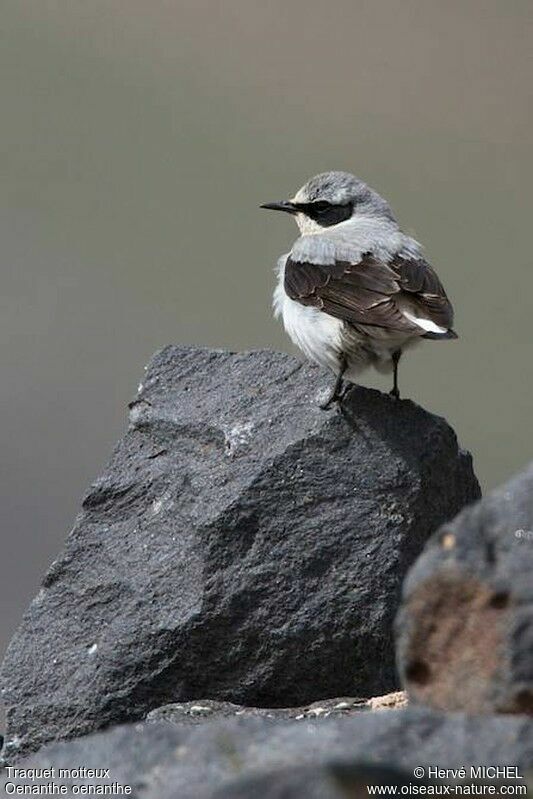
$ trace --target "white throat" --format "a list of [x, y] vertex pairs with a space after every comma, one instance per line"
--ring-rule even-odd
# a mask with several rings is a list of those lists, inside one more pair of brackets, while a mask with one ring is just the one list
[[[302, 235], [312, 235], [323, 234], [327, 229], [320, 225], [305, 214], [300, 212], [295, 215], [295, 220]], [[338, 227], [338, 225], [332, 227]]]
[[389, 218], [376, 215], [355, 214], [351, 217], [335, 225], [323, 227], [304, 213], [296, 213], [295, 219], [302, 236], [315, 235], [319, 235], [342, 239], [356, 236], [360, 232], [368, 232], [374, 230], [380, 230], [384, 228], [391, 230], [399, 229], [397, 223], [393, 220]]

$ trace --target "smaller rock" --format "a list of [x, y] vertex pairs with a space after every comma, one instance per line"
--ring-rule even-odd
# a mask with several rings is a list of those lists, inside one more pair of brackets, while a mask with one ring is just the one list
[[441, 710], [465, 710], [472, 713], [533, 713], [533, 463], [529, 469], [481, 501], [468, 508], [434, 534], [406, 578], [402, 604], [396, 620], [398, 664], [401, 677], [411, 699]]

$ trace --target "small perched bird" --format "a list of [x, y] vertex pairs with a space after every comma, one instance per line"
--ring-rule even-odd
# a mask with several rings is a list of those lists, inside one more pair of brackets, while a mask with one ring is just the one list
[[417, 241], [402, 232], [388, 204], [378, 193], [352, 174], [333, 170], [313, 177], [290, 200], [263, 204], [262, 208], [283, 211], [295, 216], [301, 234], [288, 254], [278, 260], [278, 279], [273, 302], [276, 317], [281, 316], [286, 330], [292, 340], [311, 361], [330, 368], [337, 375], [331, 394], [321, 407], [329, 408], [333, 402], [340, 402], [349, 386], [366, 367], [373, 366], [380, 372], [394, 372], [392, 396], [399, 399], [398, 364], [403, 350], [425, 339], [454, 339], [452, 306], [435, 272], [422, 255], [422, 247]]

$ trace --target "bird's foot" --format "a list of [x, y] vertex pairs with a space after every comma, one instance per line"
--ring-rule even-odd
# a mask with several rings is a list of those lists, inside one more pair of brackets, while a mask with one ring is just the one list
[[396, 387], [395, 387], [389, 392], [389, 396], [393, 397], [395, 400], [399, 400], [400, 398], [400, 393], [398, 388]]
[[340, 387], [336, 385], [333, 390], [330, 394], [325, 401], [319, 404], [320, 409], [324, 410], [328, 410], [335, 404], [340, 404], [347, 390], [341, 386]]
[[334, 385], [330, 394], [326, 400], [318, 406], [323, 410], [327, 410], [335, 403], [341, 403], [345, 393], [345, 385], [343, 377], [347, 367], [347, 361], [345, 356], [341, 354], [339, 361], [339, 370]]
[[343, 395], [338, 394], [331, 394], [324, 402], [319, 404], [319, 408], [322, 410], [329, 410], [333, 404], [341, 404]]
[[336, 386], [327, 399], [319, 405], [320, 409], [325, 410], [329, 410], [334, 403], [341, 407], [343, 401], [354, 385], [350, 383], [345, 383], [339, 387]]

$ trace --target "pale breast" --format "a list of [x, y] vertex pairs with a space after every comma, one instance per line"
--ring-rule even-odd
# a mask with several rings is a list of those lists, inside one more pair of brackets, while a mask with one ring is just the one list
[[284, 268], [286, 256], [283, 256], [278, 263], [278, 279], [273, 298], [273, 305], [275, 316], [282, 319], [284, 327], [292, 341], [303, 353], [309, 360], [336, 371], [338, 370], [339, 356], [342, 351], [342, 345], [344, 322], [309, 306], [304, 306], [288, 297], [284, 289]]
[[342, 351], [342, 344], [344, 323], [339, 320], [313, 308], [300, 305], [286, 296], [283, 303], [282, 314], [284, 327], [294, 344], [299, 347], [306, 357], [319, 364], [337, 371], [339, 367], [339, 357]]

